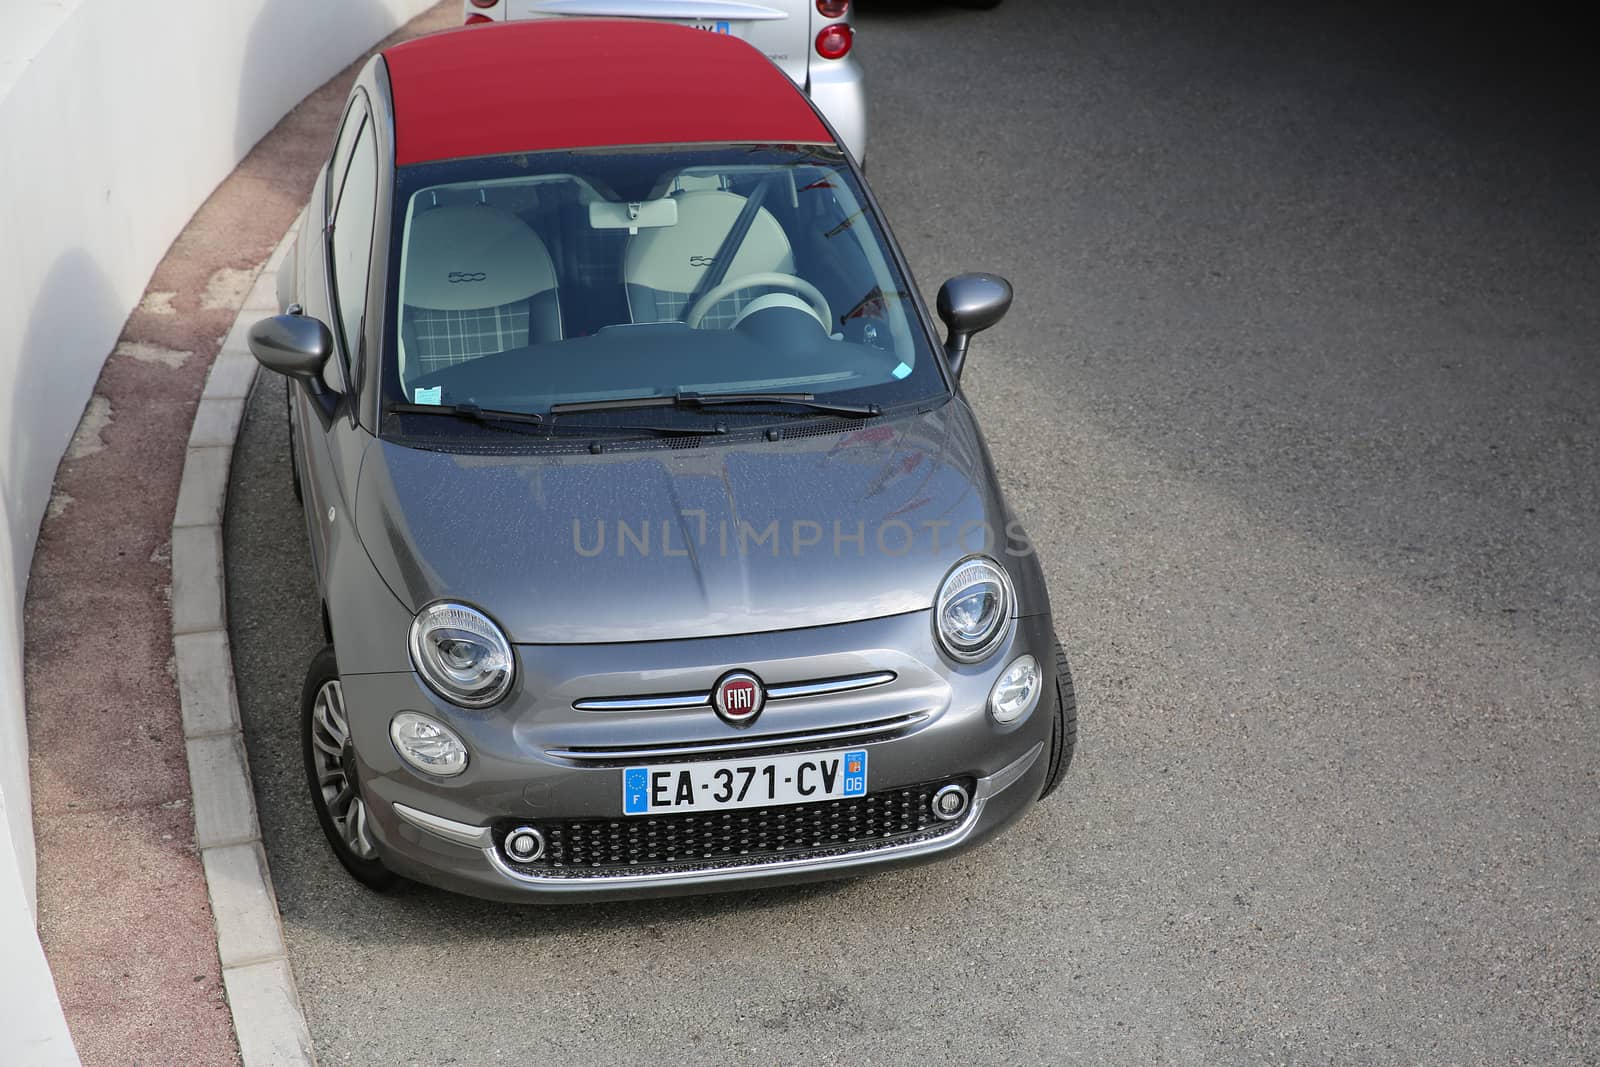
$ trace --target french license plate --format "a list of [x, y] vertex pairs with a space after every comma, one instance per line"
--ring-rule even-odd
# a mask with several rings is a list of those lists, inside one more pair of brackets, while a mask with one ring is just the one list
[[709, 762], [630, 767], [624, 770], [623, 802], [625, 815], [643, 815], [800, 804], [865, 795], [867, 786], [867, 753], [864, 749]]
[[733, 33], [730, 21], [725, 20], [701, 21], [689, 23], [692, 27], [705, 31], [728, 35]]

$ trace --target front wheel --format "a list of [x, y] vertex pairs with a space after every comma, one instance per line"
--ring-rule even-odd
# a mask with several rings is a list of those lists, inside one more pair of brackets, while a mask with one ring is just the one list
[[301, 706], [303, 748], [312, 802], [320, 824], [337, 858], [353, 877], [375, 891], [389, 890], [398, 878], [382, 864], [371, 835], [366, 804], [360, 793], [348, 717], [332, 645], [325, 646], [313, 660], [304, 683]]
[[1074, 753], [1077, 736], [1077, 709], [1074, 686], [1069, 664], [1063, 648], [1058, 639], [1055, 643], [1055, 655], [1057, 702], [1052, 730], [1046, 777], [1040, 796], [1041, 801], [1056, 790], [1070, 765]]

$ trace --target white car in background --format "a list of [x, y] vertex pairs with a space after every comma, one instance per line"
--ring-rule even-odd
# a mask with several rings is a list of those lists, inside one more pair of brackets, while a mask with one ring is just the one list
[[608, 17], [645, 18], [687, 24], [709, 32], [733, 35], [755, 46], [806, 92], [859, 162], [865, 159], [866, 121], [862, 71], [853, 54], [853, 29], [849, 19], [852, 0], [462, 0], [466, 24], [525, 19], [563, 17]]

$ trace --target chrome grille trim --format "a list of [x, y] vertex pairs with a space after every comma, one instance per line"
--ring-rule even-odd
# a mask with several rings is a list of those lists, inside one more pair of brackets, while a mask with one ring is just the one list
[[574, 701], [573, 708], [583, 711], [614, 711], [669, 710], [711, 706], [711, 693], [699, 693], [648, 697], [590, 699]]
[[[626, 711], [679, 710], [711, 706], [713, 695], [709, 692], [614, 698], [586, 698], [572, 702], [573, 709], [583, 711]], [[777, 700], [829, 695], [871, 688], [892, 682], [897, 676], [894, 671], [878, 671], [864, 674], [816, 681], [765, 686], [766, 700]]]
[[892, 718], [834, 728], [702, 742], [669, 743], [653, 746], [582, 746], [546, 749], [548, 755], [577, 762], [595, 762], [616, 763], [646, 758], [741, 752], [756, 749], [808, 746], [901, 732], [930, 718], [930, 712], [917, 712]]
[[970, 788], [973, 779], [962, 777], [874, 791], [861, 796], [833, 798], [813, 803], [766, 806], [736, 811], [666, 812], [619, 820], [613, 817], [544, 820], [538, 828], [547, 844], [540, 857], [520, 862], [505, 852], [506, 835], [515, 821], [501, 819], [494, 839], [507, 863], [520, 873], [558, 877], [589, 878], [611, 874], [683, 873], [697, 869], [850, 851], [867, 851], [950, 832], [949, 821], [939, 819], [932, 805], [935, 793], [959, 782]]
[[893, 672], [883, 671], [843, 678], [807, 683], [798, 683], [766, 687], [766, 695], [769, 700], [788, 699], [809, 696], [828, 695], [875, 687], [889, 683], [898, 676]]
[[904, 842], [875, 846], [844, 846], [824, 854], [800, 858], [776, 856], [714, 864], [688, 871], [667, 871], [638, 874], [611, 872], [548, 874], [519, 871], [506, 862], [497, 847], [487, 847], [482, 852], [490, 867], [504, 878], [549, 893], [581, 893], [587, 890], [657, 889], [662, 886], [705, 886], [736, 879], [775, 876], [811, 869], [837, 869], [844, 872], [861, 865], [952, 849], [966, 840], [978, 826], [985, 803], [976, 801], [965, 818]]

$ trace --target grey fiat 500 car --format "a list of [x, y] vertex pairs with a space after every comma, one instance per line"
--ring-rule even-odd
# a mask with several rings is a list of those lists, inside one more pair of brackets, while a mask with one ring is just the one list
[[[835, 877], [949, 856], [996, 833], [1057, 787], [1074, 752], [1077, 709], [1038, 561], [1004, 499], [959, 380], [971, 336], [1001, 319], [1012, 290], [994, 275], [960, 275], [939, 292], [942, 342], [858, 169], [809, 100], [749, 44], [668, 24], [559, 21], [459, 30], [396, 46], [362, 71], [279, 283], [284, 314], [255, 324], [249, 341], [262, 364], [290, 378], [290, 444], [330, 643], [310, 664], [300, 709], [311, 800], [337, 858], [363, 883], [381, 889], [401, 876], [488, 898], [607, 897], [697, 892]], [[680, 63], [700, 77], [667, 78]]]

